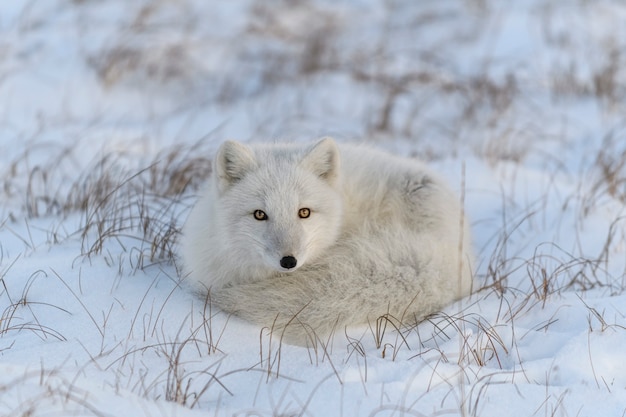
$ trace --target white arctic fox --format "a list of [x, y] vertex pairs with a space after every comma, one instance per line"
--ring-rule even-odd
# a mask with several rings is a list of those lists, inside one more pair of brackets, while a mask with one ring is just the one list
[[418, 321], [456, 299], [469, 294], [472, 284], [472, 253], [469, 231], [457, 198], [439, 178], [418, 161], [394, 156], [361, 146], [337, 145], [333, 139], [326, 138], [311, 146], [270, 144], [249, 146], [228, 140], [219, 148], [213, 165], [213, 177], [191, 213], [183, 230], [182, 257], [188, 280], [223, 310], [273, 330], [295, 343], [313, 342], [313, 337], [323, 337], [350, 324], [363, 324], [386, 315], [404, 323]]

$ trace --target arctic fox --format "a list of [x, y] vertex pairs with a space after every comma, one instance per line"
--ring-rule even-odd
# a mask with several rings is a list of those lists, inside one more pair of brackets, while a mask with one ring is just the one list
[[362, 146], [337, 144], [332, 138], [325, 138], [311, 146], [284, 144], [245, 145], [232, 141], [223, 142], [215, 157], [212, 177], [184, 226], [181, 253], [187, 280], [221, 309], [277, 332], [289, 342], [304, 344], [337, 331], [343, 332], [346, 325], [369, 323], [385, 315], [404, 323], [415, 323], [449, 303], [471, 293], [473, 259], [468, 222], [464, 219], [459, 200], [440, 178], [416, 160], [398, 157]]

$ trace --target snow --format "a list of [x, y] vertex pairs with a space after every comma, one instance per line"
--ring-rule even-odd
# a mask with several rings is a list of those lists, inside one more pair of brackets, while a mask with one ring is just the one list
[[[626, 75], [624, 62], [626, 6], [619, 1], [521, 2], [389, 1], [207, 2], [196, 0], [161, 1], [15, 0], [0, 4], [0, 416], [215, 416], [274, 415], [341, 416], [456, 415], [587, 415], [622, 416], [626, 411], [626, 368], [622, 349], [626, 342]], [[182, 287], [169, 236], [182, 226], [201, 180], [184, 177], [186, 165], [195, 178], [206, 174], [218, 143], [230, 137], [245, 141], [310, 140], [324, 134], [426, 159], [463, 196], [478, 256], [475, 293], [402, 335], [383, 321], [347, 329], [311, 347], [288, 346], [267, 331], [221, 312]]]

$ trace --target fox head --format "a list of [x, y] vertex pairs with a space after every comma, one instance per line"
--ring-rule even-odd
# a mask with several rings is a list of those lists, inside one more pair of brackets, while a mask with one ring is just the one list
[[237, 142], [227, 141], [218, 150], [214, 165], [215, 171], [214, 180], [217, 191], [218, 223], [228, 230], [223, 230], [224, 243], [230, 253], [244, 265], [282, 272], [293, 271], [318, 257], [324, 250], [334, 244], [341, 228], [342, 214], [342, 196], [340, 190], [339, 150], [333, 139], [326, 138], [309, 148], [291, 146], [260, 146], [251, 148]]

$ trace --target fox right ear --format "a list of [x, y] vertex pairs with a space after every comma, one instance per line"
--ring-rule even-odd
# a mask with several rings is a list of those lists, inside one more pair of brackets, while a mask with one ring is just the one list
[[318, 176], [332, 185], [336, 184], [339, 176], [340, 162], [339, 150], [335, 141], [329, 137], [325, 137], [318, 142], [308, 150], [301, 163]]
[[254, 154], [250, 148], [238, 142], [232, 141], [226, 141], [219, 148], [214, 163], [216, 174], [216, 178], [219, 191], [224, 191], [233, 184], [240, 180], [250, 171], [256, 166]]

